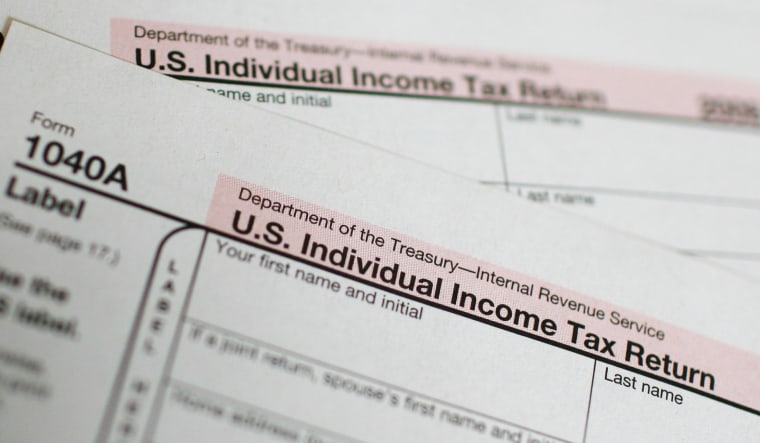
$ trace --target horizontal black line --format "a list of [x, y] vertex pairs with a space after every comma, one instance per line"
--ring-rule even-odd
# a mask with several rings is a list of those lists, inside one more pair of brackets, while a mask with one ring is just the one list
[[301, 426], [305, 426], [321, 433], [328, 434], [344, 439], [361, 443], [363, 441], [339, 433], [310, 424], [300, 420], [277, 413], [256, 405], [211, 390], [176, 378], [170, 378], [171, 382], [176, 385], [182, 385], [186, 389], [190, 389], [203, 392], [209, 395], [215, 396], [223, 399], [227, 402], [242, 405], [247, 408], [257, 410], [265, 414], [276, 417], [282, 421], [293, 422]]
[[196, 324], [220, 331], [228, 335], [236, 336], [237, 338], [258, 344], [260, 346], [270, 348], [282, 353], [293, 355], [302, 360], [308, 361], [320, 366], [326, 367], [359, 378], [400, 391], [412, 394], [415, 396], [428, 399], [449, 407], [458, 409], [501, 423], [565, 442], [569, 441], [543, 432], [477, 411], [425, 394], [359, 373], [339, 366], [322, 361], [316, 358], [304, 355], [299, 353], [238, 332], [191, 317], [186, 317], [187, 320]]
[[503, 186], [507, 184], [510, 186], [557, 189], [563, 190], [584, 191], [609, 194], [614, 194], [637, 197], [644, 197], [653, 199], [674, 200], [686, 202], [706, 203], [717, 205], [739, 207], [745, 208], [760, 209], [760, 199], [756, 199], [733, 197], [725, 197], [695, 194], [682, 193], [663, 191], [651, 191], [576, 185], [564, 185], [541, 183], [520, 182], [480, 181], [481, 184]]
[[173, 74], [164, 74], [172, 78], [180, 80], [243, 86], [249, 86], [328, 93], [339, 93], [380, 96], [415, 99], [425, 99], [441, 101], [450, 101], [521, 107], [545, 110], [572, 111], [621, 117], [660, 121], [733, 130], [749, 131], [754, 133], [758, 132], [760, 124], [750, 125], [744, 125], [736, 123], [711, 121], [685, 116], [680, 116], [632, 111], [603, 109], [597, 109], [549, 104], [542, 104], [503, 100], [491, 100], [475, 98], [416, 94], [363, 90], [356, 90], [336, 88], [269, 83], [254, 81], [203, 77]]
[[658, 375], [651, 374], [643, 370], [614, 361], [552, 340], [547, 338], [531, 334], [523, 330], [490, 320], [479, 317], [426, 299], [413, 296], [370, 280], [360, 278], [343, 271], [336, 270], [322, 264], [309, 261], [302, 257], [256, 242], [240, 238], [219, 230], [132, 201], [96, 189], [19, 162], [14, 162], [16, 167], [35, 173], [80, 189], [92, 192], [96, 194], [148, 212], [202, 229], [228, 239], [247, 244], [290, 259], [357, 282], [457, 315], [537, 341], [580, 355], [600, 361], [680, 388], [750, 413], [760, 416], [760, 410], [705, 392], [695, 388]]

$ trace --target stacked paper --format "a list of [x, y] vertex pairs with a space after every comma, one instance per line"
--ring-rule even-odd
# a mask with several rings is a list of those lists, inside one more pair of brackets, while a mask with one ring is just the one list
[[0, 176], [0, 441], [509, 441], [513, 442], [723, 440], [760, 438], [760, 335], [752, 326], [758, 315], [758, 201], [755, 164], [760, 88], [752, 82], [673, 72], [463, 48], [349, 38], [333, 28], [320, 37], [286, 27], [246, 28], [247, 20], [226, 7], [182, 13], [170, 8], [103, 4], [45, 8], [11, 3], [0, 63], [2, 105]]

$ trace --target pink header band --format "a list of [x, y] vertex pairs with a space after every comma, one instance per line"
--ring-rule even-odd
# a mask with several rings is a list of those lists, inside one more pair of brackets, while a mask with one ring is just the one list
[[226, 175], [219, 175], [206, 223], [210, 228], [294, 259], [401, 296], [552, 345], [635, 371], [756, 414], [760, 414], [760, 356], [739, 349], [553, 284], [413, 239], [408, 237]]
[[754, 126], [760, 126], [760, 84], [642, 70], [555, 59], [534, 58], [467, 50], [450, 50], [414, 45], [398, 45], [249, 31], [194, 25], [168, 24], [142, 20], [112, 19], [111, 49], [113, 55], [161, 73], [184, 79], [245, 85], [289, 87], [314, 90], [441, 98], [583, 109]]

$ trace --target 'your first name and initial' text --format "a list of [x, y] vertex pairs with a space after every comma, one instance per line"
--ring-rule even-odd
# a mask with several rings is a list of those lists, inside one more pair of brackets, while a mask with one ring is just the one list
[[[387, 262], [379, 257], [365, 258], [356, 249], [345, 246], [334, 247], [317, 241], [309, 233], [305, 233], [297, 250], [308, 262], [315, 262], [329, 269], [339, 269], [392, 290], [411, 295], [418, 299], [433, 301], [443, 300], [448, 292], [448, 304], [457, 311], [467, 313], [510, 328], [545, 337], [568, 337], [573, 347], [614, 360], [622, 360], [629, 365], [708, 391], [715, 391], [716, 379], [713, 374], [677, 361], [669, 354], [658, 354], [647, 352], [645, 346], [633, 340], [620, 343], [593, 330], [593, 328], [574, 320], [557, 321], [467, 290], [457, 281], [446, 282], [440, 277], [430, 277], [406, 270], [397, 261]], [[325, 217], [290, 204], [286, 204], [261, 195], [246, 187], [239, 187], [238, 199], [249, 202], [260, 211], [276, 212], [349, 237], [357, 237], [362, 241], [415, 260], [447, 270], [444, 275], [459, 271], [469, 275], [478, 272], [478, 279], [510, 289], [526, 296], [535, 296], [544, 301], [569, 309], [585, 313], [597, 320], [603, 320], [607, 314], [596, 307], [592, 312], [588, 305], [561, 297], [547, 288], [518, 282], [481, 269], [474, 271], [464, 268], [458, 261], [437, 255], [409, 245], [404, 240], [393, 237], [389, 240], [355, 224], [343, 224], [331, 217]], [[611, 324], [661, 340], [665, 338], [665, 333], [641, 322], [629, 320], [615, 310], [609, 317]], [[256, 219], [255, 215], [244, 216], [241, 210], [235, 210], [230, 227], [240, 235], [251, 235]], [[284, 234], [284, 227], [275, 222], [277, 234], [269, 243], [280, 244]]]

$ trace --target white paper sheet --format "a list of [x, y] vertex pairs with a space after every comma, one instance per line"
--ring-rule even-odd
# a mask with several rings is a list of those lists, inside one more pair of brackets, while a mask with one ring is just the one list
[[405, 160], [314, 127], [228, 101], [18, 23], [0, 53], [0, 178], [3, 190], [0, 217], [0, 435], [2, 441], [507, 441], [524, 442], [755, 439], [760, 435], [758, 367], [757, 287], [722, 270], [566, 215]]
[[[756, 172], [760, 99], [760, 85], [730, 78], [758, 79], [760, 64], [751, 54], [758, 37], [757, 8], [750, 5], [721, 5], [663, 2], [608, 6], [605, 2], [470, 2], [460, 5], [338, 2], [309, 4], [228, 1], [190, 7], [178, 2], [55, 1], [42, 3], [8, 0], [0, 8], [0, 16], [12, 16], [135, 62], [140, 48], [143, 65], [150, 65], [150, 51], [159, 52], [153, 69], [191, 81], [216, 93], [247, 101], [393, 151], [459, 175], [614, 226], [618, 229], [671, 246], [685, 254], [705, 257], [755, 277], [760, 276], [760, 194]], [[264, 68], [295, 63], [308, 68], [343, 67], [343, 84], [312, 84], [229, 73], [213, 63], [225, 63], [231, 71], [239, 61], [253, 59]], [[455, 82], [453, 94], [434, 94], [395, 87], [356, 87], [350, 80], [352, 66], [369, 75], [449, 77]], [[159, 37], [171, 31], [229, 37], [225, 44], [193, 44]], [[327, 47], [346, 46], [362, 51], [347, 59], [302, 51], [317, 42]], [[195, 73], [165, 58], [173, 51], [193, 60]], [[601, 100], [579, 103], [566, 99], [584, 91], [599, 95]], [[422, 62], [400, 63], [397, 54], [419, 52]], [[491, 61], [495, 69], [461, 62], [468, 59]], [[204, 73], [204, 54], [212, 58], [209, 74]], [[520, 90], [525, 79], [531, 81], [527, 96]], [[477, 77], [471, 94], [466, 76]], [[508, 86], [508, 95], [501, 94], [503, 84]], [[551, 99], [537, 99], [545, 92]]]

